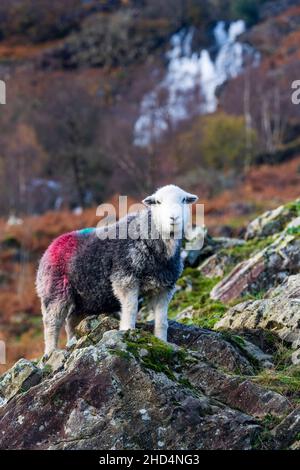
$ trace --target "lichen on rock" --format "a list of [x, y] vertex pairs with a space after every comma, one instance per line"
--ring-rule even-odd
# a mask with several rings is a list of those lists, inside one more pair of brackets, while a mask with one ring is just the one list
[[[252, 381], [251, 377], [256, 377], [256, 368], [238, 345], [219, 333], [170, 321], [169, 343], [164, 343], [152, 335], [153, 323], [140, 324], [138, 329], [125, 332], [107, 329], [111, 326], [105, 316], [87, 318], [78, 330], [84, 332], [72, 351], [58, 355], [60, 367], [54, 367], [50, 374], [43, 374], [39, 384], [23, 393], [18, 389], [18, 397], [11, 395], [0, 413], [0, 428], [5, 429], [5, 433], [0, 434], [0, 448], [24, 449], [158, 449], [163, 447], [167, 449], [252, 449], [263, 428], [261, 421], [265, 416], [284, 417], [290, 410], [290, 403], [284, 396], [260, 386]], [[93, 336], [95, 343], [88, 346], [80, 344], [81, 338]], [[8, 377], [14, 376], [10, 370]]]
[[263, 214], [255, 219], [248, 225], [245, 236], [246, 240], [257, 238], [264, 238], [282, 231], [290, 221], [300, 215], [300, 199], [288, 204], [280, 206], [272, 211], [268, 211]]
[[228, 310], [220, 321], [216, 325], [216, 329], [234, 330], [238, 331], [257, 330], [255, 329], [269, 330], [277, 334], [281, 339], [290, 344], [296, 349], [300, 346], [300, 317], [299, 313], [300, 305], [300, 273], [289, 277], [278, 287], [270, 291], [267, 298], [260, 300], [247, 301], [238, 304]]
[[10, 370], [0, 377], [0, 405], [3, 406], [12, 398], [16, 395], [20, 393], [25, 392], [35, 385], [39, 383], [41, 379], [42, 375], [42, 371], [32, 362], [25, 359], [20, 359]]
[[241, 262], [234, 267], [229, 274], [222, 279], [212, 290], [210, 295], [212, 299], [220, 300], [226, 303], [238, 298], [248, 293], [254, 293], [262, 290], [267, 290], [283, 281], [288, 275], [297, 273], [300, 269], [300, 239], [297, 233], [292, 233], [291, 229], [300, 225], [300, 217], [297, 217], [288, 224], [284, 231], [278, 235], [262, 249], [249, 258]]

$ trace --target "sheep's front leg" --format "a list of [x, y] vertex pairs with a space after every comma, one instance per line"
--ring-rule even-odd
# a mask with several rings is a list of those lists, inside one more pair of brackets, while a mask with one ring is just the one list
[[155, 336], [164, 341], [167, 341], [168, 321], [168, 309], [169, 303], [173, 296], [175, 290], [165, 290], [160, 292], [157, 296], [152, 299], [152, 307], [154, 312], [155, 324], [155, 328], [154, 332]]
[[138, 310], [138, 297], [139, 291], [138, 287], [122, 287], [114, 285], [113, 289], [116, 296], [120, 302], [121, 306], [121, 317], [119, 330], [123, 330], [134, 329], [135, 327]]

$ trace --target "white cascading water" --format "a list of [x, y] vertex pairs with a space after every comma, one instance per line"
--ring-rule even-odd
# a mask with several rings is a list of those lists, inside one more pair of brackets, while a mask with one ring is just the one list
[[[140, 114], [134, 126], [134, 144], [143, 147], [149, 145], [152, 141], [160, 138], [170, 125], [175, 125], [181, 121], [187, 119], [191, 114], [191, 108], [194, 114], [206, 114], [216, 111], [218, 102], [215, 90], [227, 80], [235, 77], [242, 73], [246, 58], [255, 66], [259, 63], [259, 54], [247, 45], [237, 41], [237, 37], [246, 30], [244, 20], [238, 20], [231, 23], [227, 29], [224, 21], [219, 21], [213, 30], [217, 52], [214, 61], [206, 48], [198, 53], [192, 51], [192, 44], [194, 29], [182, 30], [172, 36], [170, 42], [170, 49], [166, 54], [168, 62], [167, 72], [162, 81], [150, 92], [143, 97], [140, 107]], [[163, 92], [166, 97], [163, 104], [159, 102]]]

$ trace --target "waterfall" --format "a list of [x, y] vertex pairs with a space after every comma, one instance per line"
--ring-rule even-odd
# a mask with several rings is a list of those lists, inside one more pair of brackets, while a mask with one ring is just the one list
[[[216, 93], [217, 88], [229, 79], [234, 78], [242, 73], [246, 60], [254, 66], [258, 65], [260, 59], [259, 53], [249, 46], [238, 41], [237, 37], [246, 30], [244, 20], [238, 20], [230, 23], [227, 30], [225, 21], [219, 21], [213, 30], [216, 53], [214, 60], [208, 48], [193, 53], [192, 44], [195, 28], [183, 29], [173, 35], [170, 40], [170, 48], [166, 54], [168, 64], [165, 76], [157, 86], [143, 97], [140, 106], [140, 114], [134, 126], [134, 144], [138, 146], [146, 146], [153, 141], [160, 138], [170, 125], [174, 126], [180, 122], [196, 114], [205, 114], [215, 112], [218, 104]], [[163, 92], [166, 97], [163, 103], [159, 102]]]

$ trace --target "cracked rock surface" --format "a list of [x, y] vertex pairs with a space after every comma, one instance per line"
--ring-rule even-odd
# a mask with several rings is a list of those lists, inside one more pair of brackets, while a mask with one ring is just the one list
[[[284, 431], [286, 424], [299, 418], [288, 399], [280, 394], [254, 383], [255, 367], [248, 356], [222, 334], [170, 321], [170, 343], [164, 343], [152, 336], [152, 323], [143, 325], [143, 329], [134, 330], [124, 333], [116, 330], [116, 320], [103, 315], [84, 320], [78, 329], [78, 341], [69, 351], [61, 354], [53, 353], [53, 361], [48, 358], [48, 365], [40, 362], [38, 367], [31, 362], [31, 370], [39, 375], [39, 382], [34, 381], [25, 389], [17, 384], [14, 393], [1, 389], [3, 405], [0, 409], [0, 449], [230, 449], [251, 449], [256, 447], [263, 430], [263, 419], [272, 416], [281, 422], [273, 439], [274, 446], [279, 447], [281, 438], [291, 446], [295, 444], [295, 436], [298, 425], [296, 421], [288, 439]], [[13, 368], [1, 378], [0, 384], [12, 381]], [[17, 366], [28, 376], [29, 360]], [[57, 365], [50, 369], [49, 363]]]

